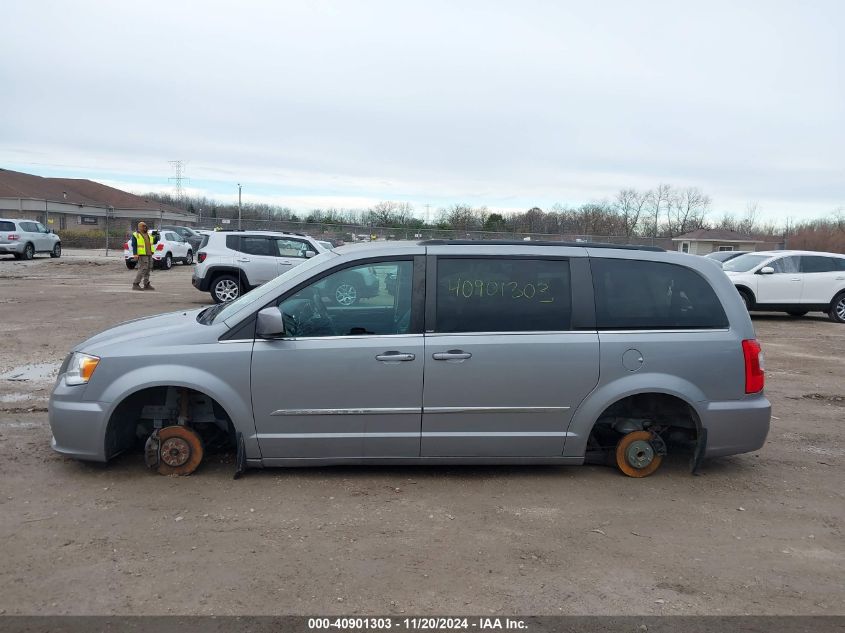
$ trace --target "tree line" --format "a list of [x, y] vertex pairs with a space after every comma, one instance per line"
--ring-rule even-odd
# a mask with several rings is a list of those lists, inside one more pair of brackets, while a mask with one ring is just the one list
[[[241, 217], [245, 220], [269, 220], [401, 229], [405, 230], [426, 229], [520, 233], [554, 235], [572, 235], [638, 238], [673, 238], [697, 229], [723, 229], [756, 236], [786, 236], [789, 247], [845, 252], [845, 213], [840, 209], [829, 218], [808, 220], [797, 223], [788, 220], [783, 224], [761, 220], [757, 203], [750, 203], [741, 215], [714, 213], [711, 198], [696, 187], [677, 188], [667, 184], [660, 184], [644, 192], [633, 188], [620, 189], [612, 199], [572, 206], [556, 204], [545, 210], [535, 206], [522, 212], [502, 213], [491, 211], [487, 207], [456, 203], [437, 209], [432, 218], [422, 219], [411, 204], [406, 202], [382, 201], [366, 209], [326, 208], [297, 213], [288, 207], [250, 202], [242, 204]], [[238, 204], [227, 204], [202, 196], [186, 196], [180, 200], [169, 194], [149, 193], [146, 198], [182, 208], [209, 221], [238, 218]]]

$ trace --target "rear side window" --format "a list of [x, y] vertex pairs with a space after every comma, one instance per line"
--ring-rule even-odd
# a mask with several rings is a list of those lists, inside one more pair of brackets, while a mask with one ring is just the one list
[[15, 231], [15, 224], [12, 222], [4, 221], [0, 221], [0, 231], [8, 231], [10, 232]]
[[822, 256], [801, 256], [801, 272], [806, 273], [811, 273], [832, 272], [836, 270], [836, 263], [833, 258]]
[[255, 236], [227, 235], [226, 244], [228, 248], [247, 254], [258, 255], [275, 255], [275, 253], [271, 253], [270, 246], [270, 241], [267, 237]]
[[554, 331], [569, 330], [571, 318], [571, 296], [569, 264], [567, 260], [458, 258], [454, 259], [439, 258], [437, 265], [436, 315], [436, 331], [445, 333], [474, 332]]
[[20, 226], [22, 231], [27, 232], [38, 232], [36, 224], [32, 222], [20, 222]]
[[728, 327], [727, 317], [717, 296], [707, 281], [695, 271], [685, 267], [669, 263], [633, 260], [593, 258], [591, 262], [596, 308], [596, 320], [598, 329], [707, 329]]

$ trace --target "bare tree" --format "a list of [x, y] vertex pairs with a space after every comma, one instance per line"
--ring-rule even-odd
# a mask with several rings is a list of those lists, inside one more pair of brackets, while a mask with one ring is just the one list
[[698, 188], [690, 187], [682, 190], [670, 192], [666, 205], [667, 227], [669, 237], [674, 237], [704, 227], [705, 218], [711, 202], [710, 198], [702, 193]]
[[647, 192], [647, 202], [645, 206], [646, 213], [646, 217], [648, 224], [648, 230], [653, 237], [657, 237], [659, 230], [659, 224], [662, 211], [668, 206], [670, 197], [672, 190], [670, 185], [664, 184], [659, 184], [656, 188]]
[[636, 233], [642, 215], [648, 202], [648, 197], [647, 193], [641, 193], [633, 189], [622, 189], [617, 194], [614, 204], [614, 209], [620, 216], [623, 231], [627, 238]]

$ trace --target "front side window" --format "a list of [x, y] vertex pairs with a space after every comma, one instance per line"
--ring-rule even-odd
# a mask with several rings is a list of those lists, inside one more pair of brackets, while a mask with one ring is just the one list
[[439, 258], [437, 265], [436, 308], [436, 331], [444, 333], [477, 332], [556, 331], [570, 330], [571, 318], [571, 293], [568, 260], [555, 260], [508, 258]]
[[688, 268], [669, 263], [633, 260], [593, 258], [591, 264], [595, 297], [597, 328], [602, 329], [702, 329], [725, 328], [729, 325], [724, 310], [717, 296], [709, 284], [701, 275]]
[[287, 239], [275, 239], [276, 255], [283, 257], [291, 257], [304, 258], [306, 257], [305, 253], [308, 249], [306, 243], [299, 240]]
[[48, 232], [45, 226], [40, 223], [35, 223], [38, 232], [44, 233]]
[[813, 273], [832, 272], [837, 269], [833, 258], [822, 256], [800, 256], [800, 271], [806, 273]]
[[413, 263], [409, 260], [382, 262], [346, 268], [335, 272], [307, 286], [281, 301], [278, 307], [282, 313], [286, 336], [299, 337], [382, 335], [406, 334], [411, 332]]
[[799, 258], [794, 256], [789, 257], [783, 257], [775, 260], [769, 264], [774, 270], [776, 274], [794, 274], [799, 272]]

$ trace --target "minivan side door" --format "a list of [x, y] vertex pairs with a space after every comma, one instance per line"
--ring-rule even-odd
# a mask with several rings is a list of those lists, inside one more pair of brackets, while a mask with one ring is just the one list
[[[422, 255], [359, 261], [316, 276], [282, 296], [275, 305], [280, 309], [287, 330], [281, 339], [255, 341], [252, 355], [251, 384], [254, 418], [261, 452], [264, 460], [319, 459], [407, 458], [419, 456], [424, 356], [422, 327], [424, 260]], [[391, 293], [381, 278], [378, 295], [349, 306], [337, 305], [323, 290], [338, 283], [331, 278], [376, 264], [397, 277]]]
[[572, 276], [589, 283], [586, 257], [452, 256], [448, 252], [430, 257], [427, 275], [425, 358], [421, 452], [422, 457], [528, 457], [561, 456], [571, 416], [585, 396], [596, 386], [599, 374], [599, 345], [596, 330], [573, 330]]
[[774, 260], [765, 265], [774, 268], [774, 274], [763, 274], [757, 273], [757, 291], [756, 302], [764, 304], [768, 303], [781, 304], [799, 303], [801, 299], [804, 276], [800, 271], [800, 258], [796, 256], [786, 256]]

